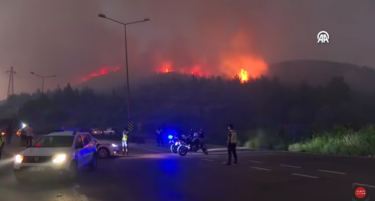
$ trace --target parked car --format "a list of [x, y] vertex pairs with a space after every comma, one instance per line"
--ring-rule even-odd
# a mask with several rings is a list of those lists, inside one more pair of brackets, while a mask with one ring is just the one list
[[108, 128], [102, 132], [106, 135], [112, 135], [116, 134], [118, 130], [115, 128], [110, 127]]
[[98, 129], [94, 128], [95, 129], [91, 129], [91, 134], [96, 135], [104, 134], [102, 133], [104, 132]]
[[45, 177], [50, 180], [51, 175], [58, 176], [67, 181], [74, 181], [78, 174], [78, 170], [86, 166], [91, 170], [95, 170], [97, 166], [97, 155], [96, 142], [88, 137], [89, 132], [65, 131], [59, 132], [52, 132], [37, 139], [31, 146], [17, 154], [14, 159], [14, 174], [17, 181], [22, 182], [27, 181], [33, 178], [38, 178]]

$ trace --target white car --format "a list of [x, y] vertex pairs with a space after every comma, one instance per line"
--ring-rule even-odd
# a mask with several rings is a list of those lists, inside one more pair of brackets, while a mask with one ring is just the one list
[[92, 140], [96, 143], [96, 147], [98, 151], [98, 157], [101, 158], [109, 158], [109, 157], [117, 155], [119, 152], [119, 145], [115, 143], [103, 140], [97, 139], [90, 135], [89, 136], [90, 140]]
[[116, 129], [114, 128], [110, 128], [112, 127], [108, 128], [102, 132], [106, 135], [111, 135], [116, 134]]
[[96, 144], [88, 132], [66, 131], [60, 132], [52, 132], [37, 139], [32, 145], [15, 156], [14, 161], [14, 174], [17, 181], [21, 182], [26, 181], [34, 177], [38, 178], [43, 177], [51, 178], [52, 176], [61, 177], [68, 181], [72, 181], [76, 178], [78, 170], [84, 166], [88, 166], [90, 170], [95, 170], [97, 166], [97, 153]]
[[98, 135], [103, 134], [103, 131], [102, 131], [98, 129], [92, 129], [91, 132], [93, 135]]

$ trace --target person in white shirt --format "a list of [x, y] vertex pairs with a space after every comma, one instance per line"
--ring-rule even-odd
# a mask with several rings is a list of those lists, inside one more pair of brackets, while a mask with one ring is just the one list
[[31, 146], [32, 145], [32, 141], [34, 137], [34, 133], [32, 128], [31, 125], [28, 125], [27, 129], [26, 129], [27, 145], [27, 146]]

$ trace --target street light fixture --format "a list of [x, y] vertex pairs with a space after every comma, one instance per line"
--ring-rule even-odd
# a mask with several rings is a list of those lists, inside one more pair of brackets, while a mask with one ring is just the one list
[[33, 72], [30, 72], [31, 74], [36, 76], [42, 79], [42, 86], [41, 91], [43, 94], [44, 90], [44, 79], [55, 77], [56, 77], [56, 75], [46, 76], [42, 76], [37, 74]]
[[125, 26], [129, 25], [143, 22], [150, 21], [150, 19], [148, 18], [142, 19], [144, 20], [130, 22], [126, 23], [121, 22], [107, 17], [105, 14], [99, 14], [98, 17], [107, 19], [120, 24], [124, 26], [125, 42], [125, 53], [126, 63], [127, 89], [127, 106], [128, 120], [130, 120], [130, 93], [129, 76], [128, 58], [127, 47], [127, 27]]

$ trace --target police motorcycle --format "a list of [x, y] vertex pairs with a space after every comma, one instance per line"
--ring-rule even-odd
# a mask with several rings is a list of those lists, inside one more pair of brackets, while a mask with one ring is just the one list
[[177, 134], [175, 135], [168, 135], [169, 143], [171, 152], [174, 153], [178, 153], [177, 151], [179, 146], [181, 145], [180, 142], [180, 141], [177, 136]]
[[[203, 153], [207, 155], [208, 153], [207, 147], [205, 145], [203, 139], [199, 139], [198, 134], [199, 133], [194, 133], [193, 138], [192, 140], [190, 136], [188, 137], [185, 136], [185, 140], [180, 143], [181, 144], [178, 148], [177, 150], [180, 156], [184, 156], [189, 152], [198, 152], [199, 148], [200, 149], [204, 152]], [[195, 140], [199, 140], [197, 144], [196, 145]]]

